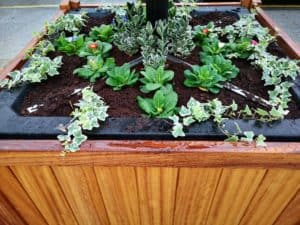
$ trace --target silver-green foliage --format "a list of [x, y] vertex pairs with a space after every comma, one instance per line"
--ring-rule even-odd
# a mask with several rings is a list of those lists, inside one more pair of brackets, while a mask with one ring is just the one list
[[58, 135], [58, 139], [64, 147], [66, 151], [74, 152], [80, 149], [80, 145], [87, 140], [87, 136], [83, 134], [83, 130], [91, 130], [100, 126], [98, 121], [105, 121], [108, 116], [107, 111], [108, 107], [102, 99], [101, 97], [94, 93], [91, 87], [86, 87], [81, 91], [82, 95], [82, 99], [76, 104], [77, 108], [71, 113], [72, 119], [71, 123], [67, 127], [67, 135]]
[[20, 71], [14, 71], [8, 74], [8, 77], [0, 82], [0, 87], [2, 87], [10, 89], [24, 82], [34, 83], [38, 83], [42, 81], [47, 79], [49, 75], [51, 77], [59, 74], [58, 70], [62, 64], [62, 58], [61, 56], [57, 57], [52, 60], [50, 58], [36, 54], [33, 54], [30, 59], [29, 65]]
[[[235, 133], [229, 133], [225, 128], [224, 120], [225, 121], [227, 115], [234, 114], [238, 109], [237, 105], [234, 101], [231, 105], [226, 106], [222, 104], [222, 102], [217, 99], [214, 99], [205, 103], [200, 102], [195, 99], [191, 97], [187, 104], [187, 106], [183, 106], [180, 108], [179, 115], [176, 115], [169, 117], [173, 122], [172, 136], [177, 137], [185, 137], [184, 128], [196, 122], [200, 123], [212, 119], [218, 126], [221, 131], [229, 138], [225, 139], [228, 141], [237, 141], [239, 140], [243, 141], [252, 142], [254, 138], [254, 132], [249, 131], [242, 132], [237, 123], [236, 126], [238, 131]], [[261, 134], [256, 139], [258, 145], [262, 146], [265, 139]], [[239, 135], [245, 135], [240, 140], [238, 134]]]
[[126, 13], [126, 17], [118, 15], [115, 16], [114, 30], [113, 39], [113, 43], [122, 51], [129, 55], [132, 55], [138, 52], [140, 47], [138, 38], [140, 34], [140, 32], [144, 26], [146, 22], [145, 8], [141, 5], [136, 5], [129, 3], [127, 3]]
[[52, 35], [57, 34], [57, 33], [62, 31], [66, 31], [74, 33], [78, 33], [85, 24], [87, 19], [87, 17], [86, 13], [81, 13], [83, 14], [67, 14], [60, 17], [55, 21], [54, 22], [46, 23], [46, 25], [47, 35]]
[[25, 59], [29, 59], [35, 51], [39, 54], [43, 56], [45, 56], [50, 52], [56, 51], [55, 50], [55, 48], [51, 41], [44, 39], [46, 40], [39, 41], [35, 47], [33, 48], [31, 48], [26, 52]]

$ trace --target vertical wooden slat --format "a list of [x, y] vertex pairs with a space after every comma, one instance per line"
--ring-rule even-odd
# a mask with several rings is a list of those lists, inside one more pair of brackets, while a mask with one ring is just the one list
[[141, 167], [136, 169], [139, 201], [140, 206], [141, 222], [142, 225], [173, 225], [173, 220], [175, 201], [176, 190], [177, 176], [177, 168], [151, 168]]
[[43, 215], [49, 225], [66, 224], [73, 225], [77, 223], [70, 208], [50, 167], [46, 166], [33, 167], [27, 166], [16, 166], [11, 168], [13, 172], [33, 201]]
[[138, 201], [138, 194], [136, 180], [135, 171], [133, 167], [94, 167], [99, 186], [101, 191], [103, 195], [103, 198], [109, 219], [112, 225], [140, 225], [140, 215]]
[[299, 189], [300, 185], [300, 171], [298, 170], [270, 169], [267, 173], [262, 183], [257, 191], [246, 212], [240, 224], [241, 225], [272, 225]]
[[219, 179], [222, 169], [214, 168], [216, 169], [206, 168], [181, 168], [179, 170], [178, 185], [176, 195], [176, 207], [175, 212], [174, 225], [204, 225], [206, 221], [209, 210]]
[[92, 167], [77, 167], [73, 166], [71, 167], [54, 167], [53, 170], [62, 188], [64, 193], [67, 198], [71, 208], [73, 209], [75, 216], [80, 224], [96, 225], [97, 224], [102, 225], [106, 225], [110, 224], [107, 216], [105, 207], [103, 202], [102, 195], [99, 189], [95, 175]]
[[[0, 172], [1, 176], [0, 183], [0, 191], [5, 198], [19, 215], [20, 215], [27, 224], [32, 225], [45, 225], [47, 224], [45, 220], [38, 210], [26, 192], [22, 187], [14, 175], [8, 167], [0, 167]], [[16, 214], [14, 211], [11, 216]], [[0, 204], [6, 204], [1, 202]], [[14, 224], [18, 224], [17, 222]], [[17, 221], [19, 220], [16, 218]]]
[[277, 219], [274, 225], [299, 225], [300, 223], [300, 191], [297, 192], [297, 193], [289, 203], [288, 205], [280, 215]]
[[[243, 215], [256, 191], [266, 172], [266, 170], [262, 169], [223, 169], [222, 174], [214, 198], [209, 214], [208, 219], [206, 225], [238, 225]], [[252, 225], [256, 225], [254, 222]]]
[[3, 225], [26, 225], [26, 222], [21, 218], [13, 207], [10, 203], [0, 191], [0, 224]]

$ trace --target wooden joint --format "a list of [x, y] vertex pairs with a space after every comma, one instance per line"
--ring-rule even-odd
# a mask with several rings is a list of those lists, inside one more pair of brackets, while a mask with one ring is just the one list
[[80, 9], [80, 0], [70, 0], [70, 8], [74, 10]]
[[62, 0], [59, 6], [61, 10], [69, 11], [71, 7], [70, 6], [70, 0]]

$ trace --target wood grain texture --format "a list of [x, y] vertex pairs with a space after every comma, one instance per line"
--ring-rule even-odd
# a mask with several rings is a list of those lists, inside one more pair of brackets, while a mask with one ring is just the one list
[[175, 212], [174, 225], [205, 225], [206, 223], [210, 207], [212, 203], [215, 193], [220, 177], [222, 169], [204, 168], [195, 168], [191, 169], [185, 168], [180, 168], [179, 173], [178, 182], [176, 194], [176, 205]]
[[137, 181], [139, 201], [141, 222], [142, 225], [172, 225], [173, 223], [175, 203], [176, 190], [177, 174], [178, 169], [174, 168], [136, 168]]
[[266, 172], [266, 170], [260, 169], [223, 169], [219, 184], [218, 185], [210, 211], [208, 219], [206, 225], [238, 225], [253, 196], [256, 192]]
[[36, 140], [32, 142], [25, 140], [15, 142], [2, 140], [0, 143], [0, 166], [15, 165], [40, 165], [61, 166], [82, 165], [91, 166], [95, 165], [100, 166], [119, 166], [186, 167], [228, 167], [237, 168], [242, 167], [279, 168], [300, 169], [300, 143], [268, 143], [268, 148], [255, 148], [255, 146], [241, 143], [233, 144], [220, 141], [121, 141], [113, 140], [107, 141], [103, 140], [99, 141], [87, 141], [82, 147], [82, 149], [74, 154], [67, 154], [64, 158], [59, 154], [62, 149], [58, 141]]
[[14, 208], [1, 192], [0, 193], [0, 224], [3, 225], [26, 225], [26, 222], [22, 219], [24, 218], [20, 217]]
[[49, 225], [54, 225], [58, 224], [65, 225], [72, 225], [77, 223], [74, 216], [54, 175], [50, 167], [44, 166], [37, 167], [23, 166], [16, 167], [10, 167], [15, 175], [44, 217]]
[[299, 225], [300, 223], [300, 191], [297, 192], [297, 193], [292, 199], [289, 203], [288, 205], [276, 220], [277, 221], [273, 224], [276, 225]]
[[286, 207], [300, 188], [300, 170], [295, 171], [274, 169], [268, 171], [264, 179], [259, 188], [256, 192], [254, 197], [248, 207], [241, 221], [240, 225], [271, 225], [275, 222], [277, 218]]
[[103, 201], [102, 195], [99, 189], [93, 168], [91, 167], [77, 167], [54, 167], [53, 170], [63, 190], [65, 195], [69, 201], [70, 205], [79, 224], [100, 225], [105, 224], [109, 224], [109, 222], [105, 207]]
[[99, 186], [102, 193], [104, 202], [109, 219], [111, 225], [140, 225], [141, 223], [140, 212], [139, 208], [137, 182], [134, 167], [95, 167], [95, 171]]
[[[0, 203], [2, 205], [6, 205], [6, 210], [8, 206], [12, 210], [10, 213], [12, 217], [17, 214], [21, 217], [25, 224], [34, 225], [47, 225], [46, 221], [31, 199], [27, 192], [23, 188], [15, 176], [8, 167], [0, 167], [0, 172], [1, 176], [0, 183], [0, 190], [2, 197], [5, 201]], [[5, 218], [0, 219], [7, 222], [12, 221]], [[13, 225], [18, 224], [18, 219], [17, 217], [15, 223], [12, 223]]]

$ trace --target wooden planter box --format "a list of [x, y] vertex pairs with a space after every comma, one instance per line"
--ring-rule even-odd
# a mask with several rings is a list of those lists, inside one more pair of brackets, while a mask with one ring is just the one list
[[[160, 225], [198, 225], [202, 224], [217, 225], [295, 225], [300, 223], [300, 143], [292, 142], [287, 143], [269, 142], [267, 148], [255, 148], [254, 146], [240, 143], [232, 144], [219, 141], [123, 141], [112, 140], [87, 141], [77, 153], [60, 156], [62, 148], [57, 140], [0, 140], [0, 224], [38, 224], [128, 225], [142, 225], [147, 224]], [[272, 33], [277, 34], [279, 43], [289, 54], [291, 58], [300, 58], [300, 48], [258, 7], [258, 21], [271, 28]], [[7, 73], [21, 66], [26, 49], [35, 45], [38, 40], [34, 38], [24, 49], [0, 74], [0, 79], [4, 78]], [[96, 7], [96, 5], [82, 5], [77, 1], [63, 1], [56, 17], [65, 13], [72, 8], [83, 7]], [[227, 3], [207, 3], [199, 5], [239, 5], [253, 7], [260, 3], [253, 0]]]

